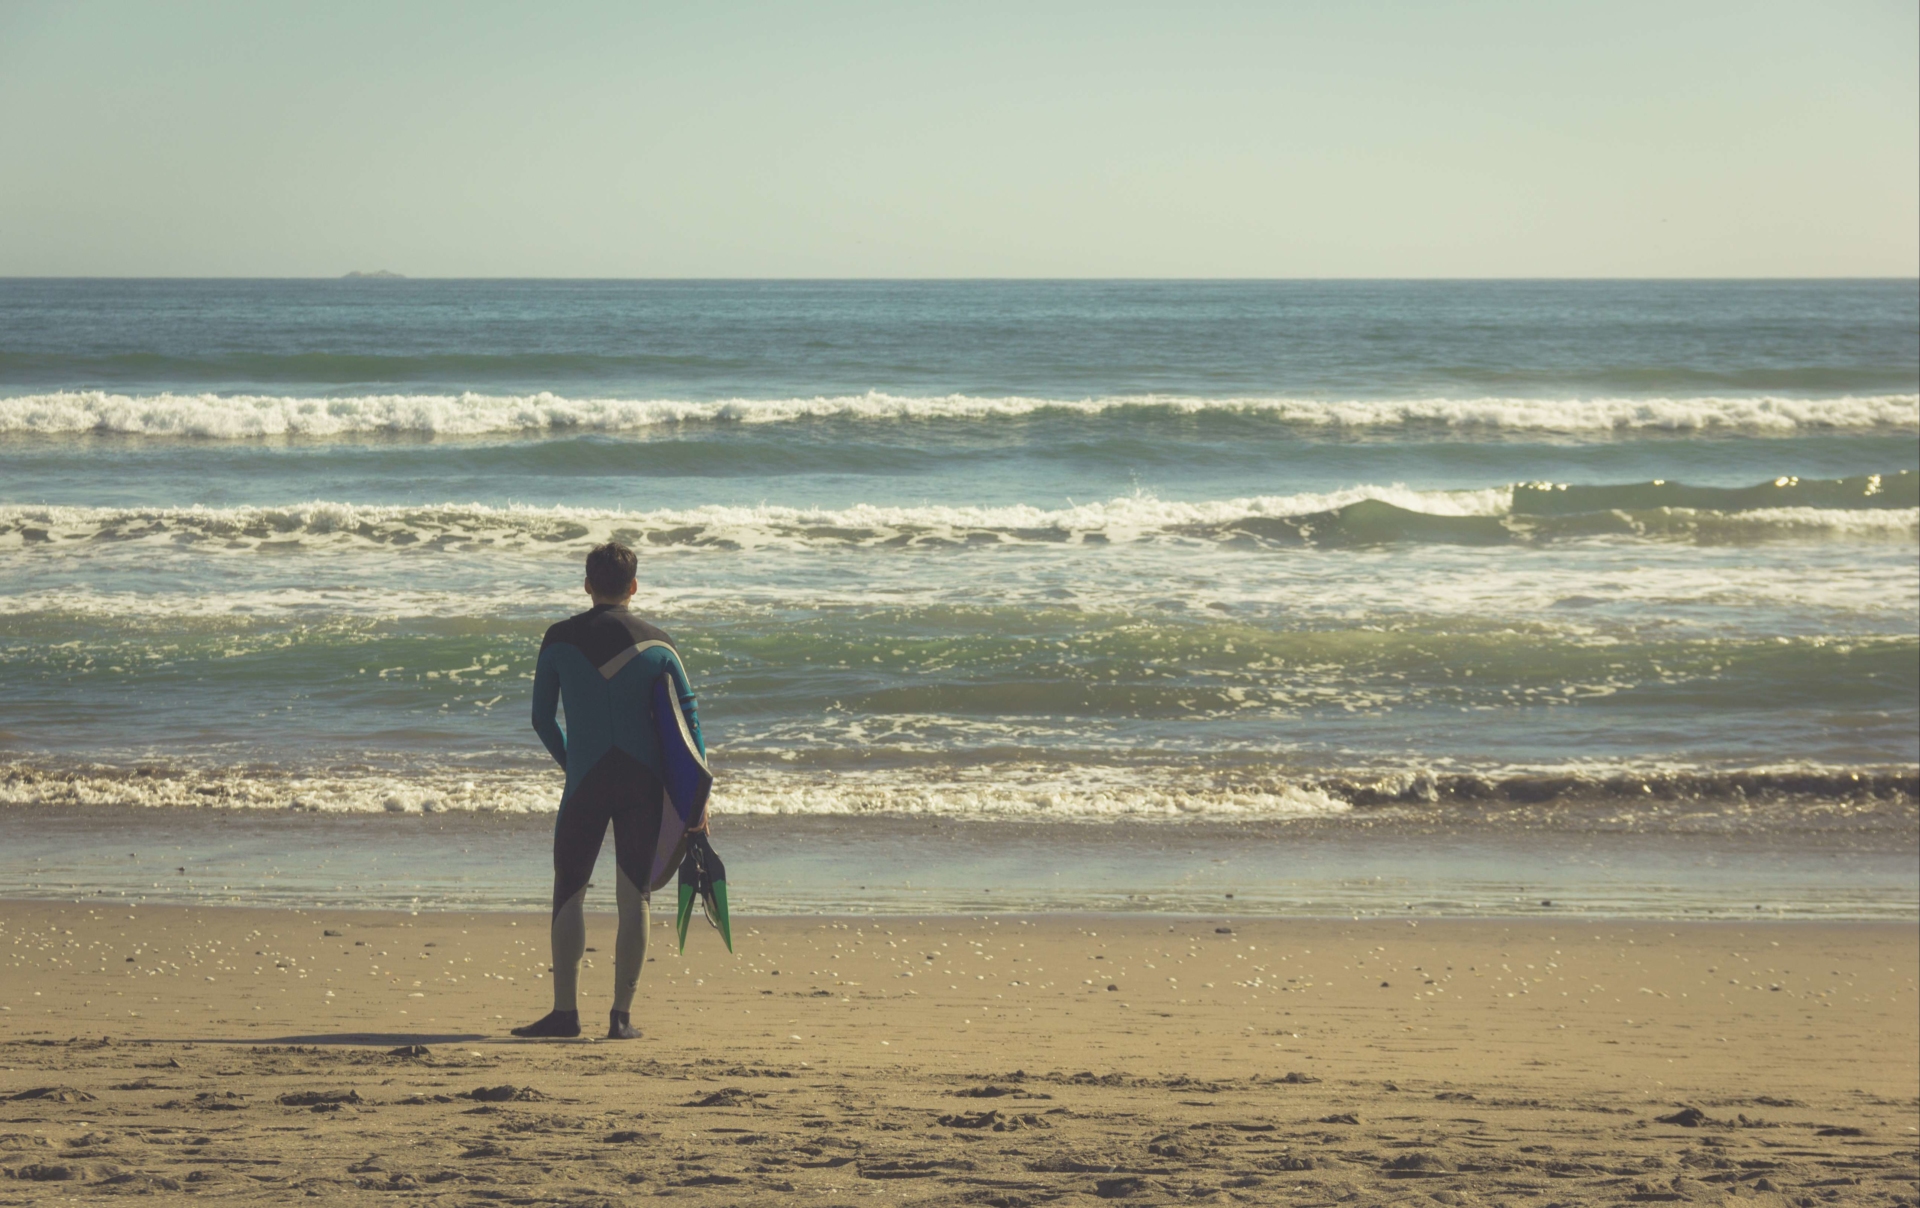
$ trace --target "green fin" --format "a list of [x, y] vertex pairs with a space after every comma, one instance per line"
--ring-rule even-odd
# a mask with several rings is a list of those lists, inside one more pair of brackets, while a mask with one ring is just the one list
[[683, 881], [679, 886], [678, 897], [678, 910], [676, 924], [680, 949], [683, 953], [693, 904], [696, 895], [693, 886]]
[[713, 883], [712, 889], [718, 915], [717, 925], [729, 952], [733, 951], [731, 940], [729, 909], [726, 882], [721, 880]]

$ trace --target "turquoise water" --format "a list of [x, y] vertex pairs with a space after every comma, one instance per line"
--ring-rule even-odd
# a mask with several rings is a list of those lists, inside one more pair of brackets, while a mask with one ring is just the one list
[[1920, 726], [1920, 295], [1915, 283], [1123, 283], [136, 282], [8, 280], [0, 296], [0, 801], [80, 814], [114, 804], [328, 813], [545, 813], [560, 787], [526, 725], [528, 674], [543, 626], [579, 607], [580, 558], [593, 542], [616, 536], [641, 550], [639, 607], [681, 639], [723, 778], [717, 807], [736, 816], [1385, 825], [1401, 811], [1509, 811], [1475, 826], [1561, 832], [1622, 814], [1689, 834], [1786, 834], [1872, 816], [1876, 844], [1910, 850]]

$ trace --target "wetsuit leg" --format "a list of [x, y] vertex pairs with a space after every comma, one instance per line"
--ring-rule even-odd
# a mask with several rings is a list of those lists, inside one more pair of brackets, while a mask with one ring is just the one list
[[630, 1024], [631, 1005], [645, 961], [648, 925], [648, 889], [665, 806], [663, 788], [656, 774], [636, 764], [630, 784], [632, 790], [612, 812], [617, 871], [616, 875], [619, 927], [616, 943], [614, 1000], [608, 1035], [610, 1039], [631, 1039], [640, 1035]]
[[554, 852], [555, 883], [551, 932], [555, 1011], [577, 1011], [578, 966], [585, 949], [584, 896], [609, 824], [614, 830], [616, 862], [620, 875], [634, 887], [620, 886], [621, 926], [615, 953], [639, 952], [629, 968], [616, 956], [616, 996], [625, 986], [625, 1000], [615, 1009], [627, 1011], [644, 956], [646, 918], [642, 887], [647, 885], [660, 825], [663, 791], [657, 774], [616, 747], [604, 754], [564, 801], [555, 825]]
[[629, 1013], [646, 957], [649, 921], [648, 899], [646, 895], [630, 878], [624, 870], [616, 872], [619, 925], [615, 948], [615, 980], [612, 1010], [623, 1015]]
[[556, 821], [554, 853], [555, 883], [551, 924], [552, 970], [555, 1011], [576, 1011], [578, 967], [585, 950], [584, 897], [609, 821], [605, 801], [573, 799], [564, 804]]
[[585, 890], [591, 878], [617, 799], [596, 769], [563, 804], [555, 823], [553, 859], [555, 874], [553, 910], [557, 915], [568, 901]]
[[551, 923], [552, 972], [554, 1011], [577, 1012], [578, 968], [585, 951], [584, 885], [553, 912]]
[[564, 800], [555, 823], [553, 859], [555, 882], [550, 930], [554, 1011], [536, 1023], [512, 1030], [514, 1035], [525, 1037], [570, 1037], [579, 1035], [577, 1008], [578, 972], [585, 946], [584, 897], [619, 794], [619, 762], [603, 758], [580, 786]]
[[614, 837], [616, 864], [642, 892], [650, 889], [656, 848], [659, 842], [664, 808], [664, 788], [657, 773], [636, 761], [627, 761], [623, 790], [609, 811]]
[[577, 1011], [578, 970], [585, 946], [584, 898], [617, 798], [598, 766], [563, 804], [556, 819], [553, 855], [555, 878], [551, 924], [552, 972], [555, 1012]]

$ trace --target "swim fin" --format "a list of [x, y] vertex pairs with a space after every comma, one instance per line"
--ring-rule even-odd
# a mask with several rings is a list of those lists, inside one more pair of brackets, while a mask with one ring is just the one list
[[678, 905], [676, 923], [676, 928], [680, 951], [684, 952], [687, 931], [691, 913], [691, 908], [696, 892], [694, 884], [686, 878], [683, 864], [683, 872], [678, 887]]
[[725, 868], [703, 832], [689, 836], [686, 851], [679, 870], [676, 929], [681, 952], [684, 948], [694, 900], [698, 899], [708, 922], [720, 932], [729, 952], [732, 950]]

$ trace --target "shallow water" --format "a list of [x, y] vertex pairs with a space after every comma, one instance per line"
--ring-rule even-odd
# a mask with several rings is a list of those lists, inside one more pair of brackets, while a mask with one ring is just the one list
[[[728, 863], [733, 910], [741, 917], [774, 914], [1029, 913], [1065, 910], [1311, 916], [1399, 914], [1411, 917], [1560, 914], [1587, 917], [1911, 919], [1920, 917], [1920, 849], [1897, 829], [1869, 837], [1853, 829], [1703, 835], [1590, 828], [1540, 831], [1376, 821], [1365, 826], [1288, 823], [983, 823], [904, 818], [731, 818], [717, 825], [714, 844]], [[89, 817], [30, 807], [0, 815], [6, 856], [0, 858], [0, 897], [368, 909], [546, 909], [550, 904], [549, 823], [513, 815], [325, 816], [108, 808]], [[603, 849], [589, 906], [612, 909], [611, 841]]]

